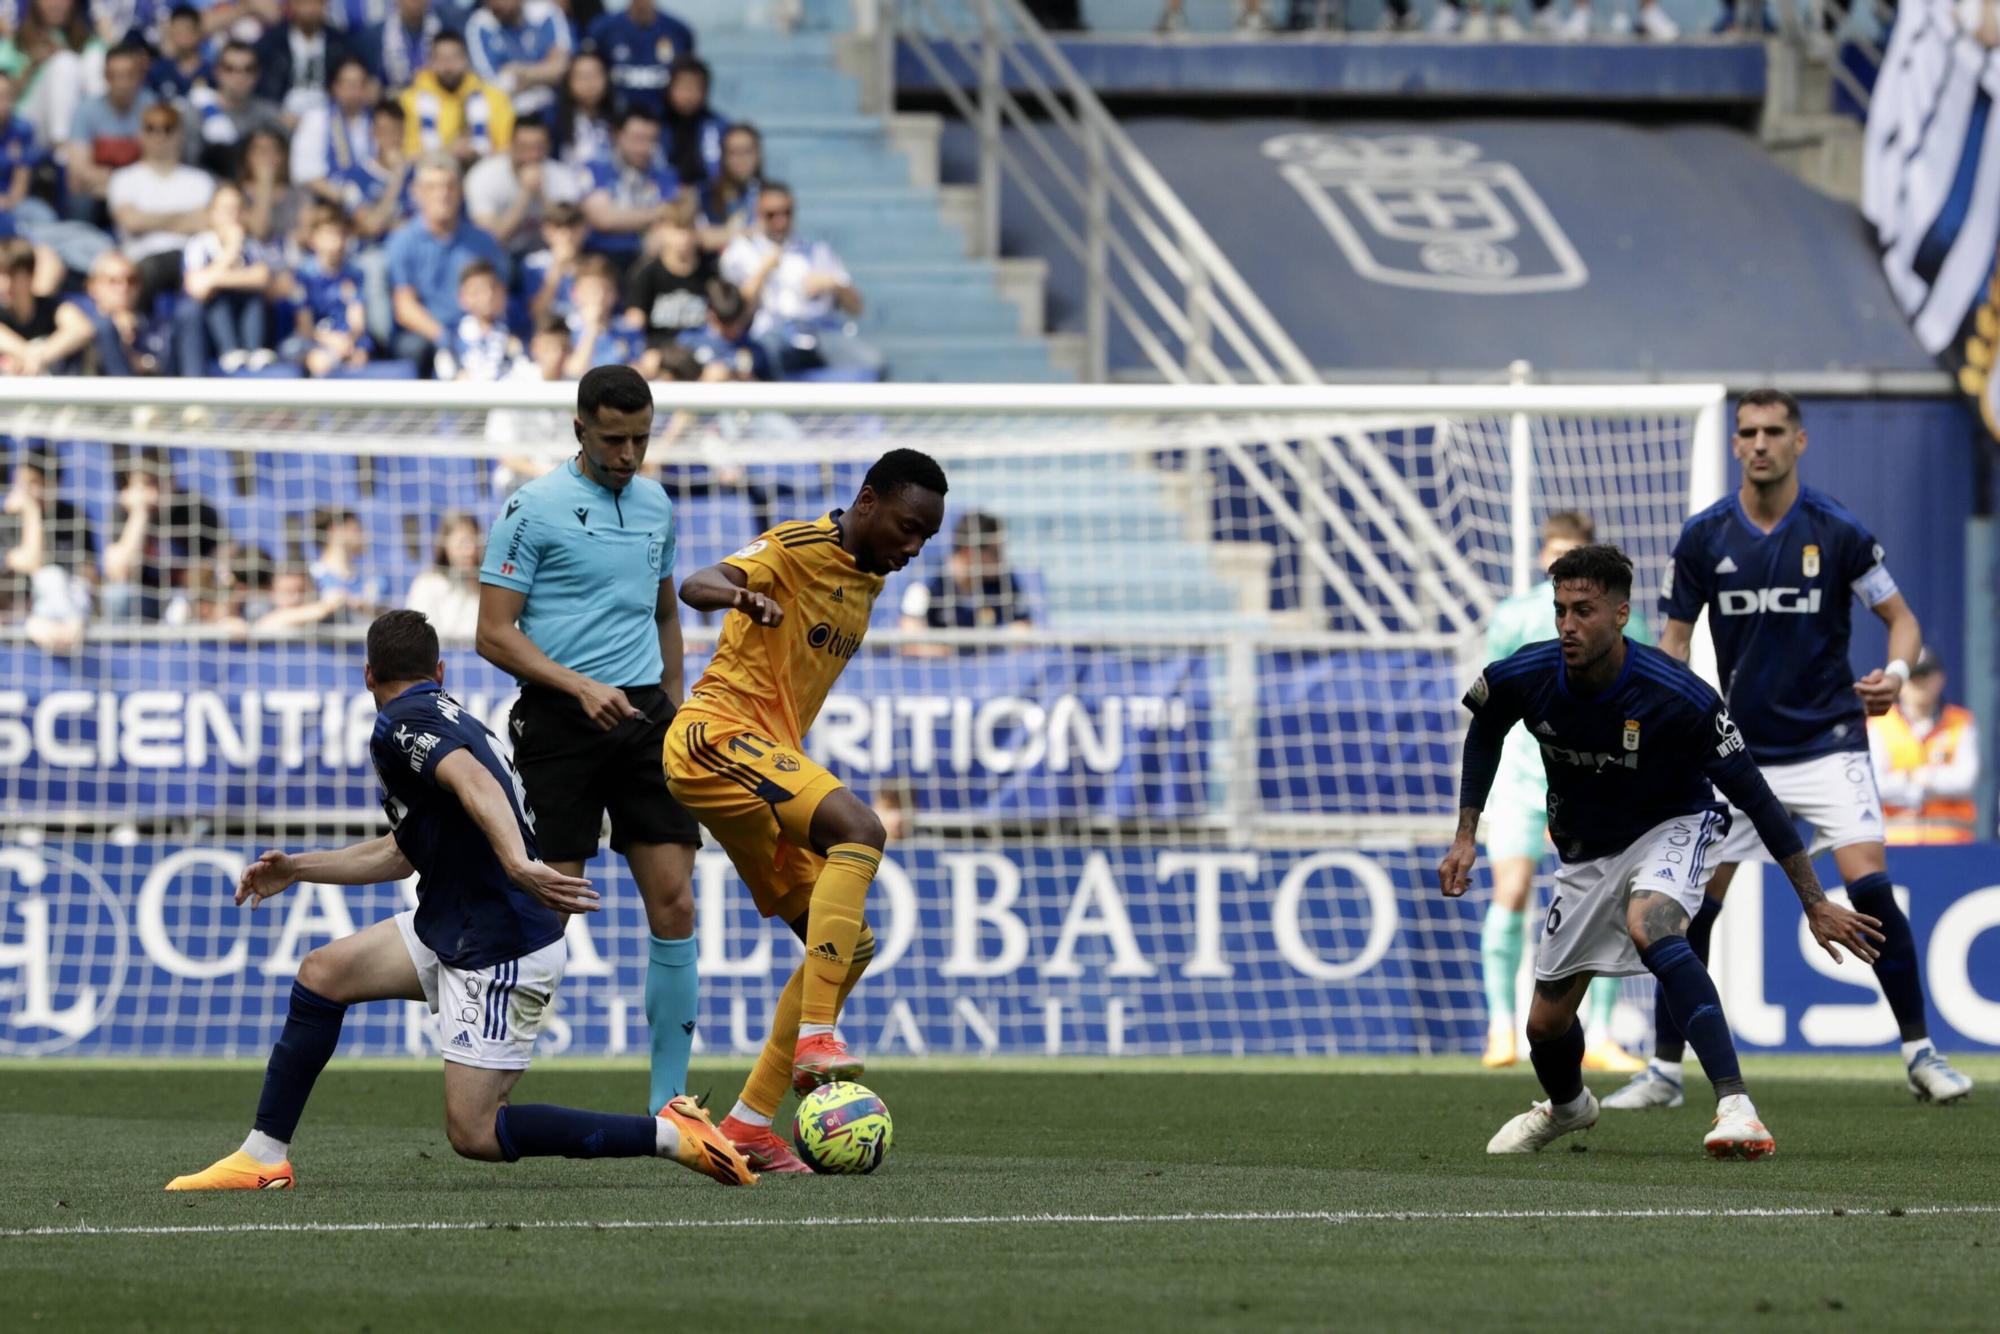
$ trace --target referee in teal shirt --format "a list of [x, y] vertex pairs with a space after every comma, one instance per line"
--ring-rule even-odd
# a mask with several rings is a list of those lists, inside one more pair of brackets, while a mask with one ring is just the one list
[[683, 692], [683, 645], [673, 578], [675, 530], [672, 504], [660, 483], [637, 475], [651, 440], [654, 401], [648, 382], [629, 366], [606, 366], [589, 371], [578, 385], [575, 459], [516, 491], [493, 526], [481, 568], [477, 647], [481, 656], [519, 679], [521, 691], [510, 720], [514, 751], [544, 861], [573, 876], [597, 853], [605, 813], [611, 815], [611, 849], [625, 857], [644, 900], [651, 936], [644, 1004], [651, 1033], [651, 1113], [685, 1091], [699, 997], [691, 879], [699, 826], [668, 794], [662, 762], [663, 740]]

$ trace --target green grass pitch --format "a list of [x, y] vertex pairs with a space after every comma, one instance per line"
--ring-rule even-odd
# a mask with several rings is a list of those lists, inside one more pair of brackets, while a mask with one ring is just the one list
[[[1711, 1163], [1699, 1150], [1706, 1090], [1683, 1111], [1605, 1115], [1598, 1128], [1536, 1157], [1487, 1159], [1485, 1139], [1536, 1093], [1526, 1070], [1486, 1074], [1465, 1061], [881, 1062], [867, 1078], [896, 1116], [896, 1147], [875, 1177], [771, 1179], [753, 1190], [729, 1191], [666, 1163], [538, 1161], [504, 1168], [456, 1160], [443, 1140], [439, 1073], [429, 1065], [335, 1063], [322, 1080], [294, 1151], [301, 1188], [287, 1194], [165, 1195], [164, 1182], [234, 1149], [248, 1125], [262, 1072], [257, 1064], [0, 1063], [0, 1325], [11, 1330], [837, 1330], [1414, 1329], [1928, 1330], [1994, 1328], [2000, 1312], [2000, 1060], [1964, 1061], [1983, 1086], [1966, 1105], [1938, 1110], [1913, 1104], [1890, 1057], [1750, 1061], [1751, 1088], [1779, 1141], [1766, 1163]], [[644, 1088], [637, 1065], [550, 1061], [525, 1077], [518, 1098], [623, 1108]], [[726, 1108], [743, 1070], [714, 1064], [696, 1072]]]

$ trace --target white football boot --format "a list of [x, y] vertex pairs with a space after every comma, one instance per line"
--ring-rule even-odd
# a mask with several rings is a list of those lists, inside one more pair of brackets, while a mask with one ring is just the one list
[[1599, 1101], [1586, 1088], [1584, 1109], [1568, 1120], [1558, 1117], [1549, 1101], [1536, 1102], [1527, 1112], [1510, 1119], [1489, 1141], [1486, 1152], [1491, 1155], [1534, 1153], [1568, 1133], [1590, 1129], [1598, 1121], [1600, 1109]]
[[1704, 1138], [1704, 1147], [1710, 1156], [1720, 1159], [1737, 1158], [1754, 1160], [1769, 1156], [1775, 1152], [1774, 1138], [1758, 1117], [1756, 1110], [1746, 1094], [1724, 1096], [1719, 1100], [1713, 1126]]
[[1973, 1088], [1973, 1080], [1950, 1066], [1934, 1047], [1925, 1047], [1907, 1065], [1908, 1086], [1913, 1095], [1920, 1101], [1943, 1105], [1957, 1101], [1967, 1096]]
[[1656, 1064], [1649, 1064], [1625, 1085], [1602, 1100], [1603, 1107], [1610, 1110], [1637, 1110], [1653, 1108], [1678, 1108], [1684, 1104], [1684, 1085], [1661, 1071]]

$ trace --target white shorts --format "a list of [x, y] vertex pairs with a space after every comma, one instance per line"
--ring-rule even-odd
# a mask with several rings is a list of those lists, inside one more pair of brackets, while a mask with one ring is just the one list
[[[1803, 820], [1811, 827], [1810, 851], [1816, 856], [1828, 850], [1857, 844], [1884, 841], [1885, 829], [1881, 802], [1869, 754], [1865, 751], [1835, 753], [1792, 764], [1760, 766], [1760, 773], [1791, 817]], [[1711, 861], [1713, 865], [1771, 859], [1750, 819], [1732, 806], [1732, 825], [1729, 835]]]
[[434, 952], [417, 937], [413, 910], [397, 913], [395, 920], [417, 971], [428, 1006], [438, 1019], [437, 1040], [445, 1060], [485, 1069], [526, 1069], [530, 1063], [534, 1041], [540, 1032], [566, 966], [566, 941], [560, 938], [526, 956], [468, 972], [442, 963]]
[[1559, 980], [1585, 972], [1608, 976], [1631, 976], [1646, 973], [1628, 929], [1627, 908], [1632, 892], [1644, 890], [1671, 895], [1691, 916], [1700, 906], [1713, 851], [1720, 840], [1724, 817], [1712, 811], [1671, 819], [1648, 831], [1623, 852], [1593, 860], [1561, 864], [1554, 877], [1554, 893], [1537, 949], [1534, 975], [1541, 981]]

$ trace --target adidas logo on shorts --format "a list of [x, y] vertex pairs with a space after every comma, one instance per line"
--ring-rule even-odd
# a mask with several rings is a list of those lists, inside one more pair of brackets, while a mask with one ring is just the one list
[[451, 1045], [456, 1048], [470, 1049], [473, 1045], [468, 1030], [462, 1030], [452, 1041]]
[[1666, 879], [1672, 881], [1675, 877], [1674, 872], [1670, 869], [1666, 868], [1662, 868], [1655, 872], [1655, 878]]

